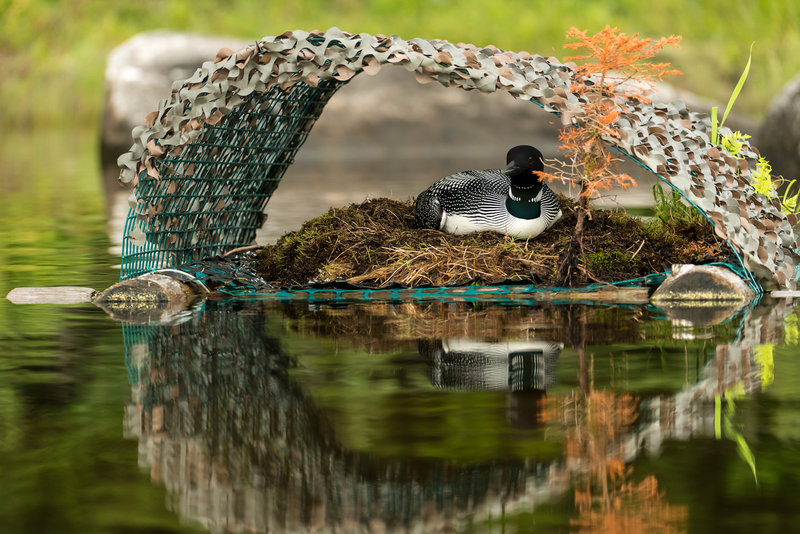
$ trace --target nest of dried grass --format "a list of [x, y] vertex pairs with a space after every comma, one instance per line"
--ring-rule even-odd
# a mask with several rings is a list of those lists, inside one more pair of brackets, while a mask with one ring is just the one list
[[[338, 209], [306, 222], [300, 230], [286, 234], [274, 245], [267, 246], [259, 251], [258, 273], [270, 283], [281, 286], [291, 286], [338, 281], [369, 287], [384, 287], [397, 284], [411, 287], [430, 286], [454, 286], [474, 283], [493, 284], [510, 281], [531, 282], [548, 286], [556, 285], [554, 277], [559, 257], [568, 244], [575, 224], [574, 203], [569, 199], [561, 197], [563, 217], [557, 224], [536, 238], [524, 241], [492, 232], [457, 236], [434, 230], [414, 228], [414, 203], [380, 198]], [[593, 211], [584, 240], [586, 262], [581, 265], [584, 283], [621, 281], [663, 271], [674, 263], [703, 263], [726, 260], [727, 250], [715, 235], [710, 225], [704, 221], [683, 222], [674, 224], [646, 222], [619, 211]]]

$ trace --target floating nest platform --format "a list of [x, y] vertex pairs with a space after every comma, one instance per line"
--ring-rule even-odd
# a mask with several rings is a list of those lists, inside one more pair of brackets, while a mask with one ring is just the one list
[[[563, 217], [537, 239], [518, 240], [491, 231], [461, 236], [415, 227], [413, 203], [381, 198], [335, 209], [306, 222], [299, 230], [284, 235], [276, 244], [192, 262], [119, 283], [101, 296], [105, 309], [123, 308], [114, 315], [129, 314], [129, 290], [140, 296], [144, 293], [147, 301], [179, 301], [180, 309], [186, 308], [186, 297], [215, 299], [239, 296], [320, 302], [371, 301], [490, 301], [511, 304], [550, 302], [638, 305], [650, 303], [652, 291], [666, 279], [673, 264], [731, 264], [734, 252], [714, 232], [710, 223], [692, 211], [688, 217], [643, 219], [619, 210], [593, 210], [584, 238], [584, 257], [580, 267], [583, 277], [576, 288], [557, 287], [556, 273], [559, 261], [571, 239], [576, 217], [574, 201], [560, 196]], [[159, 304], [145, 320], [161, 320], [165, 312]], [[725, 303], [737, 310], [741, 303]]]
[[[257, 272], [271, 285], [288, 288], [311, 284], [342, 283], [374, 289], [526, 283], [544, 287], [557, 286], [555, 275], [559, 258], [569, 243], [575, 224], [574, 202], [561, 196], [563, 216], [554, 226], [534, 239], [517, 240], [495, 232], [458, 235], [414, 227], [414, 203], [378, 198], [331, 211], [305, 223], [300, 230], [286, 234], [274, 245], [264, 247], [258, 253]], [[724, 262], [730, 260], [730, 252], [705, 220], [677, 222], [673, 225], [643, 220], [620, 211], [596, 211], [592, 212], [584, 240], [584, 262], [580, 267], [583, 285], [616, 283], [646, 277], [669, 270], [672, 264]]]

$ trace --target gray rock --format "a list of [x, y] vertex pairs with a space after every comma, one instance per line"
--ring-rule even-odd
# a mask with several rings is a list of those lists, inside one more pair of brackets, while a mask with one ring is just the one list
[[656, 305], [678, 303], [689, 306], [713, 306], [723, 303], [747, 303], [755, 296], [753, 290], [738, 276], [729, 270], [718, 266], [690, 265], [673, 265], [672, 272], [651, 297], [651, 301]]
[[131, 131], [134, 127], [143, 123], [147, 114], [158, 108], [159, 101], [169, 98], [173, 81], [188, 78], [205, 61], [213, 60], [218, 50], [227, 47], [235, 50], [245, 46], [250, 42], [230, 37], [210, 36], [162, 31], [153, 31], [139, 34], [119, 45], [108, 55], [105, 77], [106, 83], [102, 134], [103, 158], [115, 162], [118, 155], [128, 149], [132, 145]]
[[125, 280], [113, 285], [101, 293], [93, 300], [94, 304], [104, 310], [113, 318], [136, 324], [170, 323], [193, 305], [204, 300], [207, 290], [192, 277], [179, 271], [166, 270], [146, 274], [133, 279]]
[[756, 143], [761, 153], [772, 165], [774, 175], [781, 175], [788, 179], [800, 178], [800, 74], [788, 83], [770, 105], [766, 116], [757, 134]]
[[651, 303], [664, 310], [669, 318], [674, 321], [686, 322], [692, 325], [713, 325], [721, 323], [733, 316], [754, 298], [754, 292], [741, 278], [728, 269], [715, 266], [690, 265], [673, 265], [672, 272], [650, 298]]

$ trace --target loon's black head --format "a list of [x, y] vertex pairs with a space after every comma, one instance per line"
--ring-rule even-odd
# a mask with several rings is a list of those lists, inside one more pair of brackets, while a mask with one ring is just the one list
[[502, 171], [511, 179], [512, 187], [526, 189], [530, 187], [534, 189], [533, 193], [537, 195], [541, 187], [541, 179], [538, 173], [544, 171], [543, 162], [543, 157], [540, 151], [534, 147], [526, 145], [521, 145], [510, 149], [507, 154], [507, 165]]

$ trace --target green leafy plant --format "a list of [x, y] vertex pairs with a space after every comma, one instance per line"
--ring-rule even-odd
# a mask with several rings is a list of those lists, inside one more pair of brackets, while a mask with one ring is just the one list
[[[798, 200], [800, 196], [800, 189], [796, 187], [796, 180], [787, 180], [781, 177], [772, 177], [772, 167], [766, 159], [760, 156], [756, 165], [756, 169], [751, 176], [751, 184], [756, 192], [764, 195], [771, 199], [778, 198], [782, 211], [787, 214], [798, 212]], [[752, 136], [736, 131], [724, 136], [720, 140], [719, 132], [742, 89], [749, 73], [751, 64], [753, 43], [752, 42], [746, 65], [730, 97], [721, 121], [717, 124], [718, 107], [711, 107], [711, 140], [714, 145], [720, 144], [725, 151], [736, 158], [744, 145], [744, 142]], [[778, 191], [781, 186], [785, 186], [783, 195], [779, 196]], [[793, 189], [795, 193], [790, 193]]]
[[[797, 180], [787, 180], [781, 177], [773, 177], [771, 164], [763, 156], [759, 156], [755, 171], [751, 173], [750, 182], [756, 192], [764, 195], [771, 199], [778, 198], [782, 211], [787, 214], [798, 212], [798, 199], [800, 195], [800, 190], [796, 186]], [[743, 146], [745, 140], [750, 138], [750, 136], [737, 131], [722, 137], [721, 144], [723, 149], [731, 155], [737, 157]], [[784, 193], [779, 196], [778, 189], [785, 186]]]
[[756, 191], [769, 197], [772, 197], [776, 195], [776, 185], [771, 175], [771, 166], [765, 158], [759, 157], [756, 168], [756, 170], [751, 177], [751, 183]]
[[717, 125], [717, 107], [712, 107], [711, 114], [711, 125], [712, 127], [711, 140], [714, 145], [719, 144], [719, 129], [721, 129], [732, 107], [743, 87], [749, 73], [752, 56], [752, 48], [755, 43], [751, 43], [749, 56], [745, 67], [730, 97], [721, 121]]
[[678, 223], [697, 223], [702, 221], [702, 216], [699, 211], [692, 206], [686, 204], [681, 194], [672, 188], [667, 192], [657, 183], [652, 187], [654, 202], [654, 217], [665, 225], [674, 226]]
[[745, 134], [743, 134], [738, 130], [722, 137], [721, 143], [724, 149], [730, 154], [738, 158], [738, 154], [744, 146], [744, 142], [752, 136]]

